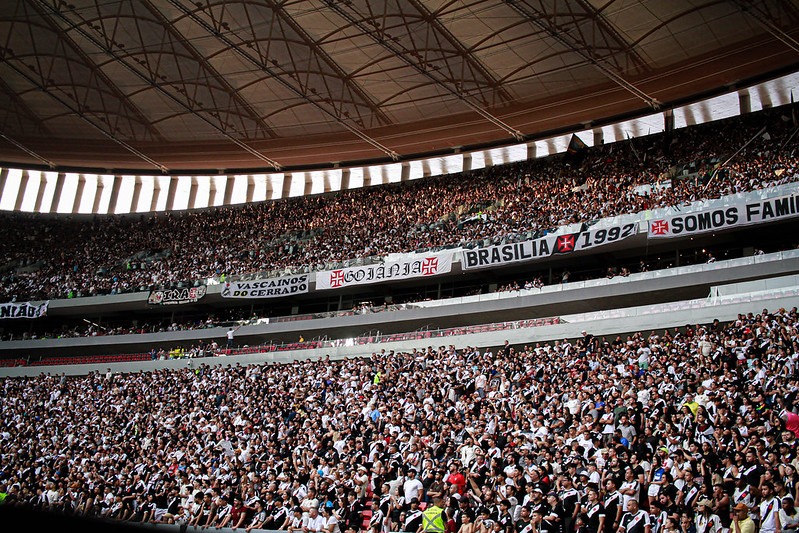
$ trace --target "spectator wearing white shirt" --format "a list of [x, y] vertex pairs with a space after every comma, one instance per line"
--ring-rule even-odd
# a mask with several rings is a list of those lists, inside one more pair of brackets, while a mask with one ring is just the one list
[[403, 492], [405, 501], [409, 502], [415, 498], [421, 501], [424, 491], [424, 487], [421, 481], [417, 477], [416, 471], [412, 469], [408, 469], [407, 474], [407, 478], [403, 485]]

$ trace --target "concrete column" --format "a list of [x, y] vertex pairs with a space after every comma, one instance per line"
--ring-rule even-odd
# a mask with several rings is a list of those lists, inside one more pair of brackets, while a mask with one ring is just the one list
[[171, 211], [174, 207], [176, 192], [178, 184], [178, 179], [174, 176], [170, 176], [169, 181], [169, 185], [167, 195], [166, 210]]
[[188, 204], [187, 208], [192, 209], [196, 207], [196, 201], [198, 189], [198, 181], [197, 177], [192, 176], [190, 179], [190, 187]]
[[743, 90], [738, 93], [739, 109], [741, 115], [751, 113], [751, 99], [749, 94], [747, 90]]
[[130, 210], [131, 214], [137, 212], [140, 198], [141, 194], [142, 184], [142, 180], [140, 176], [134, 176], [134, 184], [131, 202]]
[[78, 213], [85, 187], [86, 180], [84, 175], [80, 174], [78, 176], [78, 182], [72, 207], [71, 212], [74, 213]]
[[27, 170], [23, 170], [22, 173], [14, 208], [14, 211], [20, 211], [23, 203], [25, 194], [29, 181], [29, 173]]
[[46, 176], [44, 172], [42, 172], [40, 178], [40, 185], [38, 190], [36, 199], [35, 204], [33, 210], [38, 213], [41, 212], [44, 196], [47, 186], [47, 181]]
[[663, 115], [664, 119], [664, 128], [666, 132], [670, 132], [674, 131], [674, 124], [675, 126], [673, 110], [669, 109], [664, 111]]
[[304, 195], [307, 196], [311, 194], [313, 187], [313, 173], [309, 172], [305, 172], [298, 174], [303, 176], [304, 182]]
[[283, 181], [281, 193], [281, 199], [289, 198], [292, 186], [293, 176], [289, 173], [283, 173]]
[[408, 162], [402, 162], [401, 165], [401, 182], [406, 182], [410, 180], [410, 163]]
[[536, 158], [537, 147], [535, 142], [531, 142], [526, 144], [527, 150], [527, 159], [532, 159]]
[[225, 181], [225, 191], [223, 203], [225, 205], [232, 205], [232, 199], [235, 180], [235, 176], [228, 176]]
[[350, 187], [351, 169], [347, 168], [342, 169], [341, 190], [344, 191], [348, 190]]
[[323, 175], [323, 192], [326, 193], [333, 191], [332, 175], [334, 171], [326, 171]]
[[7, 168], [3, 168], [1, 169], [0, 170], [0, 198], [3, 196], [4, 190], [6, 183], [8, 174], [8, 170]]
[[95, 195], [93, 204], [91, 212], [94, 214], [98, 213], [103, 194], [104, 188], [104, 183], [101, 175], [98, 175], [97, 178]]
[[65, 181], [65, 174], [60, 172], [59, 172], [57, 176], [56, 183], [53, 196], [53, 200], [51, 204], [50, 211], [51, 212], [57, 211], [60, 202], [63, 189]]
[[464, 153], [466, 154], [462, 154], [463, 162], [463, 172], [469, 172], [472, 170], [472, 166], [473, 162], [471, 153]]
[[255, 181], [253, 175], [247, 175], [246, 197], [246, 201], [248, 204], [253, 202], [254, 196], [255, 185]]
[[158, 176], [154, 176], [153, 193], [151, 198], [151, 202], [149, 211], [154, 213], [157, 209], [158, 203], [163, 192], [160, 183]]
[[270, 201], [274, 190], [272, 184], [271, 175], [265, 175], [265, 190], [264, 197], [265, 201]]
[[110, 198], [108, 210], [108, 214], [114, 214], [116, 210], [121, 184], [121, 177], [116, 175], [112, 177], [112, 181]]
[[431, 175], [431, 171], [429, 162], [430, 161], [425, 159], [421, 161], [423, 174], [423, 178], [427, 178]]
[[602, 129], [601, 128], [597, 128], [593, 130], [593, 145], [596, 146], [600, 146], [604, 144], [604, 133]]

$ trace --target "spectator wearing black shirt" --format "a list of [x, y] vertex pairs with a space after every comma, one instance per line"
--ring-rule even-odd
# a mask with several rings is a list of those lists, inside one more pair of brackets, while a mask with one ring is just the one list
[[603, 504], [600, 500], [598, 489], [591, 487], [586, 489], [586, 500], [580, 507], [580, 516], [586, 532], [584, 533], [602, 533], [606, 530], [605, 526], [606, 516], [605, 508]]
[[608, 477], [605, 482], [605, 497], [603, 503], [605, 510], [605, 533], [616, 533], [619, 526], [623, 510], [622, 506], [623, 502], [622, 495], [618, 492], [616, 483], [612, 477]]
[[564, 533], [574, 533], [574, 522], [580, 511], [580, 495], [573, 485], [572, 478], [567, 475], [560, 475], [557, 482], [559, 489], [558, 495], [565, 512], [563, 524], [563, 529]]
[[567, 513], [557, 493], [553, 491], [547, 494], [546, 499], [549, 510], [544, 519], [549, 521], [556, 525], [556, 533], [565, 533], [564, 527], [567, 517]]

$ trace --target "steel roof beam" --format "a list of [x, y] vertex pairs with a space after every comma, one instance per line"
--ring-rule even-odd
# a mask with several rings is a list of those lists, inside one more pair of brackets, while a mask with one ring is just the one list
[[[217, 131], [226, 138], [247, 152], [276, 169], [282, 168], [280, 164], [251, 147], [244, 142], [232, 136], [219, 126], [195, 110], [134, 67], [124, 60], [120, 55], [82, 28], [80, 24], [74, 23], [59, 10], [45, 4], [45, 7], [53, 14], [69, 25], [65, 31], [73, 30], [78, 32], [98, 49], [102, 51], [153, 88], [159, 91], [172, 101]], [[32, 0], [43, 4], [42, 0]]]
[[554, 25], [549, 14], [541, 10], [531, 7], [527, 2], [515, 0], [504, 0], [507, 4], [521, 14], [533, 25], [544, 31], [551, 38], [596, 68], [611, 80], [643, 101], [654, 110], [659, 110], [661, 106], [660, 102], [647, 94], [628, 81], [621, 75], [608, 67], [586, 50], [590, 50], [590, 46], [585, 43], [578, 42], [561, 28]]
[[426, 78], [459, 100], [488, 121], [511, 135], [519, 142], [525, 141], [526, 137], [523, 133], [504, 122], [473, 102], [457, 88], [439, 79], [423, 66], [410, 58], [411, 52], [401, 45], [395, 44], [393, 40], [386, 39], [377, 33], [376, 29], [368, 25], [343, 9], [343, 4], [333, 0], [324, 0], [325, 4], [366, 35], [382, 46]]
[[396, 161], [400, 158], [399, 154], [369, 136], [337, 115], [332, 111], [310, 97], [293, 84], [289, 82], [277, 71], [234, 42], [220, 31], [201, 18], [193, 11], [187, 8], [177, 0], [169, 0], [171, 4], [182, 12], [207, 32], [221, 41], [230, 49], [270, 76], [293, 93], [331, 118], [358, 137]]

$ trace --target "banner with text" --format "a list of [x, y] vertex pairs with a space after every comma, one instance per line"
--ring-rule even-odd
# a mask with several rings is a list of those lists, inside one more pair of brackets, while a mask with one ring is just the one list
[[46, 315], [49, 303], [49, 301], [46, 301], [40, 304], [33, 304], [29, 302], [17, 302], [0, 304], [0, 319], [33, 318], [38, 318]]
[[309, 274], [304, 274], [295, 276], [260, 280], [228, 282], [222, 290], [221, 295], [225, 298], [269, 298], [299, 294], [303, 294], [309, 292]]
[[385, 281], [393, 281], [421, 277], [426, 277], [449, 273], [452, 266], [452, 253], [424, 257], [420, 258], [359, 267], [354, 267], [316, 273], [316, 289], [320, 290], [340, 288], [350, 286], [374, 283]]
[[799, 215], [799, 195], [793, 194], [779, 197], [746, 202], [744, 199], [740, 199], [727, 206], [704, 210], [686, 214], [678, 214], [660, 219], [650, 220], [648, 226], [648, 238], [670, 238], [728, 229], [736, 227], [785, 220]]
[[546, 258], [558, 254], [567, 254], [617, 242], [632, 236], [638, 233], [638, 222], [604, 228], [559, 235], [550, 235], [537, 239], [462, 251], [462, 266], [464, 270], [470, 270], [502, 266], [509, 264]]
[[200, 285], [196, 287], [179, 288], [163, 290], [157, 290], [151, 291], [148, 300], [148, 304], [153, 305], [174, 305], [192, 303], [196, 302], [206, 295], [207, 289], [206, 285]]

